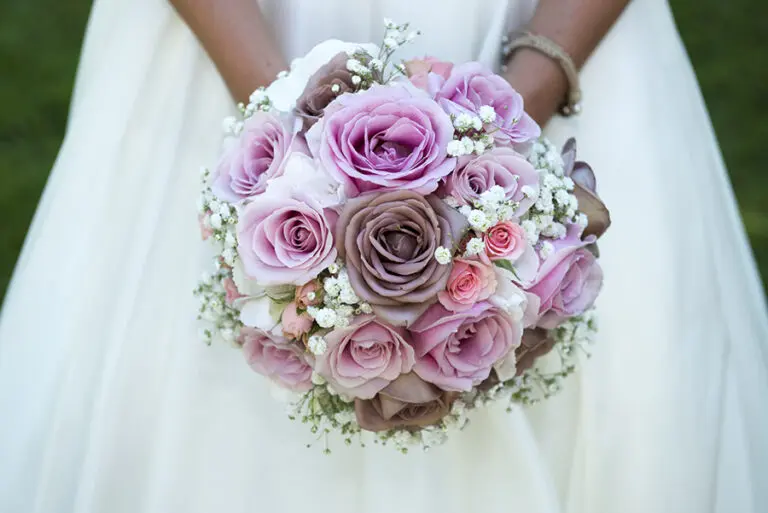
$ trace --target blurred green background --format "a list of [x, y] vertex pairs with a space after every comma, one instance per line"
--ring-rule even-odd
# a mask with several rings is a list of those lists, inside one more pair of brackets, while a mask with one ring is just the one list
[[[0, 220], [0, 298], [4, 292], [39, 197], [63, 136], [77, 61], [91, 0], [1, 0], [0, 5]], [[764, 277], [768, 275], [768, 202], [762, 198], [768, 190], [768, 174], [765, 170], [763, 145], [768, 141], [768, 67], [759, 64], [768, 53], [768, 2], [753, 0], [671, 0], [678, 25], [695, 67], [719, 137], [746, 225]]]

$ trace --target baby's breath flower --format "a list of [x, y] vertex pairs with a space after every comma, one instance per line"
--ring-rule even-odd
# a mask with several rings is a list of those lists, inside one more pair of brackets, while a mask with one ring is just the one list
[[[308, 344], [308, 348], [314, 355], [318, 356], [324, 354], [327, 349], [327, 343], [323, 337], [317, 335], [309, 336]], [[313, 372], [313, 382], [315, 382], [315, 376]], [[323, 383], [314, 383], [319, 385]]]
[[540, 251], [539, 249], [539, 254], [542, 260], [546, 260], [554, 251], [554, 246], [548, 241], [544, 241], [541, 246]]
[[221, 215], [216, 212], [214, 212], [209, 218], [209, 222], [211, 227], [214, 229], [220, 229], [222, 225], [222, 219]]
[[462, 151], [462, 147], [460, 141], [456, 140], [453, 140], [448, 143], [447, 148], [447, 154], [450, 156], [460, 156]]
[[439, 264], [444, 265], [450, 263], [451, 259], [451, 251], [447, 248], [441, 246], [436, 249], [435, 254], [435, 258]]
[[482, 210], [472, 210], [467, 218], [470, 225], [473, 228], [480, 231], [484, 231], [488, 229], [490, 225], [488, 217]]
[[314, 316], [315, 319], [318, 324], [319, 325], [324, 328], [329, 328], [333, 327], [337, 319], [336, 311], [330, 308], [322, 308], [317, 310]]
[[493, 107], [489, 105], [482, 105], [478, 111], [480, 119], [485, 123], [491, 123], [495, 121], [496, 117], [496, 113]]
[[234, 263], [236, 255], [235, 251], [231, 248], [227, 248], [223, 250], [222, 255], [221, 255], [227, 265], [231, 266], [235, 264]]
[[536, 197], [537, 193], [536, 189], [533, 187], [529, 185], [524, 185], [521, 187], [521, 191], [524, 196], [528, 198], [532, 198]]
[[324, 282], [324, 289], [326, 293], [329, 297], [335, 298], [339, 295], [341, 291], [341, 287], [337, 278], [327, 278]]
[[462, 150], [461, 151], [461, 155], [468, 155], [472, 153], [475, 147], [474, 142], [471, 138], [465, 136], [460, 140]]
[[485, 245], [484, 241], [480, 238], [475, 237], [469, 240], [466, 246], [465, 255], [468, 257], [477, 255], [482, 253], [485, 249]]

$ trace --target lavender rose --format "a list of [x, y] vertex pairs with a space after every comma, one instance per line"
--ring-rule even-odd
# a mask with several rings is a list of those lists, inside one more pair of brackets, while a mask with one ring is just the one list
[[408, 324], [417, 318], [436, 298], [439, 291], [444, 290], [451, 271], [451, 265], [440, 265], [433, 256], [439, 245], [451, 249], [458, 243], [467, 224], [466, 218], [434, 196], [424, 197], [411, 191], [396, 191], [382, 194], [370, 194], [353, 199], [346, 204], [337, 224], [337, 244], [340, 256], [345, 260], [352, 288], [359, 297], [373, 306], [376, 314], [396, 325]]
[[243, 130], [238, 139], [223, 155], [213, 176], [213, 191], [219, 197], [231, 202], [236, 202], [263, 193], [266, 189], [268, 181], [281, 175], [287, 158], [291, 151], [307, 152], [305, 143], [296, 137], [300, 125], [294, 118], [263, 112], [257, 112], [245, 121]]
[[312, 153], [332, 176], [344, 185], [347, 195], [351, 197], [370, 191], [381, 190], [406, 189], [427, 195], [437, 188], [438, 182], [455, 168], [456, 160], [447, 156], [447, 145], [452, 140], [454, 131], [450, 117], [426, 94], [406, 82], [392, 86], [374, 86], [364, 92], [353, 95], [343, 95], [326, 108], [324, 117], [307, 132], [307, 140]]
[[337, 255], [332, 236], [337, 216], [332, 210], [322, 208], [311, 198], [278, 198], [267, 196], [247, 205], [240, 216], [237, 227], [238, 251], [246, 275], [263, 285], [278, 285], [287, 284], [302, 285], [314, 278], [334, 261]]
[[523, 329], [522, 323], [514, 321], [507, 313], [487, 302], [475, 304], [470, 310], [452, 313], [439, 304], [432, 305], [414, 324], [411, 329], [417, 360], [414, 370], [421, 378], [446, 390], [457, 391], [467, 391], [487, 378], [495, 364], [504, 358], [520, 344]]
[[583, 240], [580, 239], [582, 229], [577, 225], [569, 225], [565, 238], [553, 241], [554, 251], [542, 264], [534, 282], [527, 290], [540, 298], [539, 320], [537, 326], [548, 329], [555, 328], [568, 318], [582, 313], [592, 306], [602, 286], [603, 274], [596, 258], [586, 247], [595, 241], [595, 236], [590, 236]]
[[[480, 198], [481, 194], [495, 185], [504, 188], [506, 200], [517, 202], [519, 206], [515, 212], [515, 216], [521, 216], [533, 205], [537, 196], [539, 179], [537, 172], [531, 164], [521, 155], [509, 148], [497, 147], [474, 159], [464, 157], [460, 161], [457, 170], [446, 178], [444, 184], [441, 188], [441, 192], [452, 197], [461, 205], [471, 205]], [[525, 195], [523, 187], [529, 187], [529, 195]]]
[[452, 404], [459, 395], [455, 392], [446, 392], [424, 381], [412, 372], [402, 375], [377, 394], [373, 399], [367, 400], [356, 399], [355, 404], [355, 410], [357, 421], [361, 428], [375, 432], [388, 430], [400, 427], [423, 427], [435, 424], [448, 414]]
[[241, 346], [247, 361], [253, 370], [269, 378], [284, 387], [299, 392], [308, 391], [312, 386], [311, 380], [312, 368], [308, 362], [302, 347], [283, 338], [261, 330], [249, 328], [243, 328], [238, 341]]
[[514, 90], [508, 82], [481, 63], [470, 62], [455, 67], [434, 98], [450, 114], [470, 113], [478, 116], [480, 107], [487, 105], [493, 107], [496, 113], [496, 119], [490, 124], [499, 130], [493, 133], [496, 140], [511, 143], [523, 143], [538, 138], [541, 132], [539, 126], [524, 110], [522, 96]]
[[408, 333], [402, 329], [389, 326], [372, 315], [359, 317], [348, 328], [336, 329], [326, 335], [327, 351], [316, 360], [316, 371], [330, 382], [337, 392], [344, 393], [357, 398], [370, 399], [402, 374], [410, 372], [415, 362], [414, 351], [409, 341]]
[[346, 52], [340, 52], [311, 76], [302, 94], [298, 99], [296, 105], [296, 112], [304, 121], [304, 130], [307, 130], [319, 120], [327, 106], [340, 95], [355, 90], [351, 72], [347, 68], [347, 62], [350, 57]]

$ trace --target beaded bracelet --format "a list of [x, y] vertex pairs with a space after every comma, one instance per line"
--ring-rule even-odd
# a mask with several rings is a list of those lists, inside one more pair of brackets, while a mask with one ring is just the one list
[[569, 88], [564, 103], [558, 111], [564, 116], [572, 116], [580, 113], [582, 109], [581, 103], [582, 95], [579, 83], [578, 71], [573, 61], [566, 51], [549, 38], [524, 31], [515, 33], [511, 37], [505, 36], [502, 41], [503, 70], [506, 70], [506, 64], [516, 49], [523, 48], [530, 48], [540, 52], [554, 60], [559, 64], [566, 76]]

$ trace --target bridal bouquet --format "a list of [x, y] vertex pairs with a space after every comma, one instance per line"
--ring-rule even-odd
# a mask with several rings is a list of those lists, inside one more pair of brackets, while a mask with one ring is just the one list
[[569, 141], [561, 152], [540, 136], [539, 126], [524, 112], [522, 98], [505, 80], [478, 62], [455, 64], [429, 57], [394, 64], [393, 53], [417, 35], [387, 20], [383, 46], [357, 45], [331, 40], [318, 45], [267, 88], [254, 92], [239, 118], [226, 119], [227, 145], [214, 171], [203, 170], [203, 189], [199, 210], [203, 237], [215, 242], [215, 272], [204, 276], [196, 291], [201, 300], [200, 317], [211, 324], [203, 332], [207, 343], [217, 336], [238, 346], [252, 369], [293, 393], [290, 417], [308, 424], [319, 439], [338, 431], [348, 444], [363, 431], [376, 432], [376, 439], [405, 451], [412, 443], [427, 448], [443, 441], [449, 430], [465, 427], [468, 411], [496, 400], [529, 405], [558, 391], [564, 378], [575, 370], [577, 350], [590, 341], [596, 328], [592, 306], [603, 282], [595, 242], [609, 225], [608, 213], [595, 192], [594, 174], [586, 164], [575, 161], [575, 142]]

